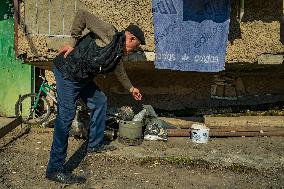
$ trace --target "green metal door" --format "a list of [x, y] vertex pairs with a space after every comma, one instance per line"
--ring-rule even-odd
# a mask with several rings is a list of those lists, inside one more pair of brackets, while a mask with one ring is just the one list
[[33, 67], [29, 65], [24, 65], [21, 60], [19, 60], [15, 57], [14, 44], [14, 30], [13, 7], [13, 0], [2, 0], [0, 8], [0, 116], [4, 116], [9, 117], [15, 116], [15, 104], [20, 94], [30, 93], [32, 89], [32, 73]]

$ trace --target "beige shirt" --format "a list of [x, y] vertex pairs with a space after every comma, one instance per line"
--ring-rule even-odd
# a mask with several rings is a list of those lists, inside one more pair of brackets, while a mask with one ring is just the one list
[[[87, 33], [83, 31], [86, 29], [96, 34], [98, 38], [96, 41], [99, 46], [105, 46], [110, 43], [115, 33], [115, 29], [112, 25], [107, 23], [103, 21], [93, 14], [89, 12], [82, 9], [79, 9], [76, 14], [73, 23], [71, 30], [71, 34], [74, 39], [73, 43], [71, 44], [74, 46], [77, 40], [85, 34]], [[129, 91], [133, 86], [131, 82], [128, 77], [124, 68], [123, 61], [121, 60], [118, 64], [114, 71], [115, 74], [118, 79], [123, 86], [123, 87]]]

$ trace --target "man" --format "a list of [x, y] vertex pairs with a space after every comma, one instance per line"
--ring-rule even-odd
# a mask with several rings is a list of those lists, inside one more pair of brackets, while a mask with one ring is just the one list
[[[76, 102], [80, 97], [91, 110], [88, 141], [87, 148], [88, 153], [97, 153], [116, 149], [115, 146], [105, 145], [103, 140], [104, 136], [107, 102], [107, 98], [94, 82], [93, 79], [97, 74], [114, 71], [119, 80], [122, 84], [132, 95], [135, 100], [141, 100], [142, 96], [139, 90], [133, 86], [127, 76], [121, 61], [122, 56], [130, 53], [137, 49], [140, 44], [145, 44], [144, 32], [138, 26], [131, 24], [124, 31], [118, 33], [113, 26], [102, 21], [92, 14], [83, 10], [78, 10], [72, 26], [71, 34], [74, 39], [73, 45], [68, 44], [63, 46], [59, 51], [59, 55], [54, 60], [53, 70], [55, 75], [58, 98], [58, 109], [54, 127], [53, 143], [51, 148], [50, 157], [46, 172], [46, 179], [69, 184], [85, 181], [80, 178], [65, 172], [64, 165], [68, 143], [69, 131], [76, 112]], [[86, 28], [92, 32], [82, 36], [82, 31]]]

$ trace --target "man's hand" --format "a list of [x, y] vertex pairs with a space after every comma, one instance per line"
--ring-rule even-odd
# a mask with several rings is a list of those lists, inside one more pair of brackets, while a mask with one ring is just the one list
[[139, 89], [133, 87], [132, 89], [131, 87], [131, 92], [134, 99], [137, 100], [137, 101], [142, 99], [142, 96], [139, 90]]
[[64, 45], [64, 46], [59, 49], [58, 54], [64, 53], [64, 57], [66, 58], [70, 52], [74, 49], [71, 45], [67, 44]]

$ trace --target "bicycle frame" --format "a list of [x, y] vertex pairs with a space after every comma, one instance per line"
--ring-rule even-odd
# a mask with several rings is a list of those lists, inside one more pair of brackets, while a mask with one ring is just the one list
[[57, 105], [57, 101], [55, 96], [50, 93], [51, 89], [52, 91], [56, 91], [55, 87], [51, 86], [53, 85], [48, 85], [47, 81], [41, 76], [39, 76], [43, 79], [43, 83], [42, 81], [38, 94], [37, 92], [37, 97], [35, 103], [33, 104], [33, 108], [36, 108], [38, 104], [40, 98], [43, 92], [44, 99], [45, 98], [47, 97], [45, 96], [49, 96]]

